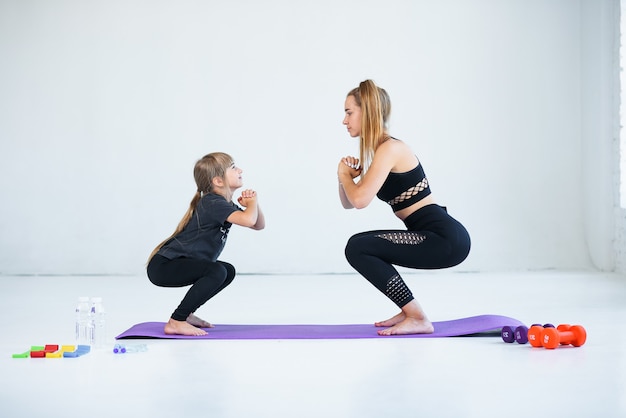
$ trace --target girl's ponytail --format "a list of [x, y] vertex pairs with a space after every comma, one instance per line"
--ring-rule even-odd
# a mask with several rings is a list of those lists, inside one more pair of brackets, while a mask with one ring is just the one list
[[201, 198], [202, 195], [200, 191], [197, 191], [191, 201], [189, 207], [187, 211], [181, 220], [173, 233], [167, 238], [163, 241], [153, 250], [148, 259], [148, 264], [154, 256], [162, 247], [166, 243], [172, 238], [182, 231], [191, 219]]

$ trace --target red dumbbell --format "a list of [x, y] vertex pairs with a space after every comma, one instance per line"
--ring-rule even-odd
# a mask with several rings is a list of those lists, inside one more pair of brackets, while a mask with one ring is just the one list
[[555, 328], [553, 324], [548, 323], [543, 325], [539, 324], [533, 324], [530, 329], [527, 330], [526, 335], [524, 342], [520, 342], [520, 344], [528, 342], [534, 347], [541, 347], [541, 337], [542, 333], [545, 328], [550, 328], [554, 329]]
[[[532, 347], [541, 347], [542, 345], [542, 335], [545, 328], [539, 325], [534, 325], [528, 330], [528, 334], [527, 337], [528, 341]], [[555, 328], [551, 328], [549, 329], [553, 329]]]
[[571, 326], [566, 324], [562, 324], [555, 329], [544, 329], [541, 338], [541, 343], [545, 348], [554, 349], [560, 345], [568, 345], [570, 344], [575, 347], [582, 346], [586, 341], [586, 332], [585, 328], [579, 325], [575, 325]]

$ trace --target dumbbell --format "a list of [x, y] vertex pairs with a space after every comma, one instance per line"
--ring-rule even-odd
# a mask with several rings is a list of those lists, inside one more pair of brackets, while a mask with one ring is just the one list
[[502, 340], [507, 343], [513, 343], [515, 340], [515, 326], [507, 326], [509, 325], [502, 327], [501, 334]]
[[[521, 325], [516, 327], [508, 326], [503, 327], [501, 333], [502, 338], [504, 342], [511, 343], [515, 341], [521, 344], [526, 344], [528, 341], [528, 333], [529, 329], [523, 325]], [[531, 326], [537, 326], [542, 328], [547, 327], [554, 328], [554, 325], [548, 323], [542, 326], [541, 324], [534, 324]]]
[[524, 343], [528, 342], [534, 347], [540, 347], [541, 345], [540, 340], [541, 336], [541, 332], [545, 329], [555, 329], [554, 324], [548, 323], [543, 325], [539, 324], [533, 324], [530, 328], [526, 330], [526, 337]]
[[546, 324], [543, 326], [536, 324], [531, 326], [528, 332], [528, 342], [534, 347], [541, 347], [542, 345], [541, 340], [543, 335], [543, 331], [547, 329], [555, 329], [553, 324]]
[[570, 344], [575, 347], [582, 346], [586, 341], [586, 331], [584, 327], [579, 325], [575, 325], [571, 326], [566, 324], [562, 324], [555, 329], [545, 329], [542, 334], [541, 341], [543, 347], [550, 349], [554, 349], [560, 345], [568, 345]]
[[542, 335], [545, 328], [539, 325], [533, 325], [528, 331], [527, 337], [529, 342], [532, 347], [541, 347], [542, 345], [541, 340], [542, 342]]

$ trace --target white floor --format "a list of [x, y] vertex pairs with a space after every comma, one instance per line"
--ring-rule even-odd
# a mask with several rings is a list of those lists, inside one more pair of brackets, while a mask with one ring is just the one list
[[[430, 272], [404, 276], [433, 321], [483, 314], [509, 315], [526, 323], [582, 324], [588, 331], [588, 342], [581, 348], [533, 349], [528, 345], [506, 344], [498, 337], [471, 337], [427, 339], [212, 341], [150, 340], [126, 340], [127, 344], [148, 343], [148, 352], [122, 355], [112, 354], [114, 337], [137, 322], [166, 320], [186, 289], [164, 289], [153, 286], [145, 277], [66, 277], [0, 276], [0, 311], [5, 319], [0, 346], [0, 416], [5, 417], [110, 417], [123, 416], [154, 417], [454, 417], [626, 417], [626, 332], [620, 328], [626, 321], [626, 276], [592, 272], [545, 272], [521, 273], [476, 273]], [[301, 323], [316, 324], [369, 323], [392, 316], [397, 309], [358, 275], [265, 276], [243, 275], [221, 294], [198, 311], [198, 315], [214, 323]], [[32, 345], [73, 343], [73, 310], [77, 296], [103, 296], [106, 308], [109, 343], [106, 348], [75, 359], [13, 359], [10, 354], [24, 352]]]

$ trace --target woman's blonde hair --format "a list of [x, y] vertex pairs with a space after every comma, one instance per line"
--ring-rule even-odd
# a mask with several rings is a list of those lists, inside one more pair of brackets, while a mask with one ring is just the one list
[[226, 171], [234, 162], [231, 156], [222, 152], [215, 152], [206, 155], [196, 162], [193, 172], [197, 190], [192, 199], [187, 211], [172, 234], [158, 245], [149, 256], [148, 263], [165, 243], [183, 230], [191, 219], [201, 198], [205, 194], [213, 191], [213, 178], [218, 178], [225, 180]]
[[375, 151], [381, 143], [388, 139], [387, 124], [391, 109], [391, 103], [388, 94], [384, 89], [379, 87], [371, 80], [365, 80], [348, 93], [347, 97], [353, 96], [357, 104], [361, 109], [360, 161], [364, 171], [369, 167]]

